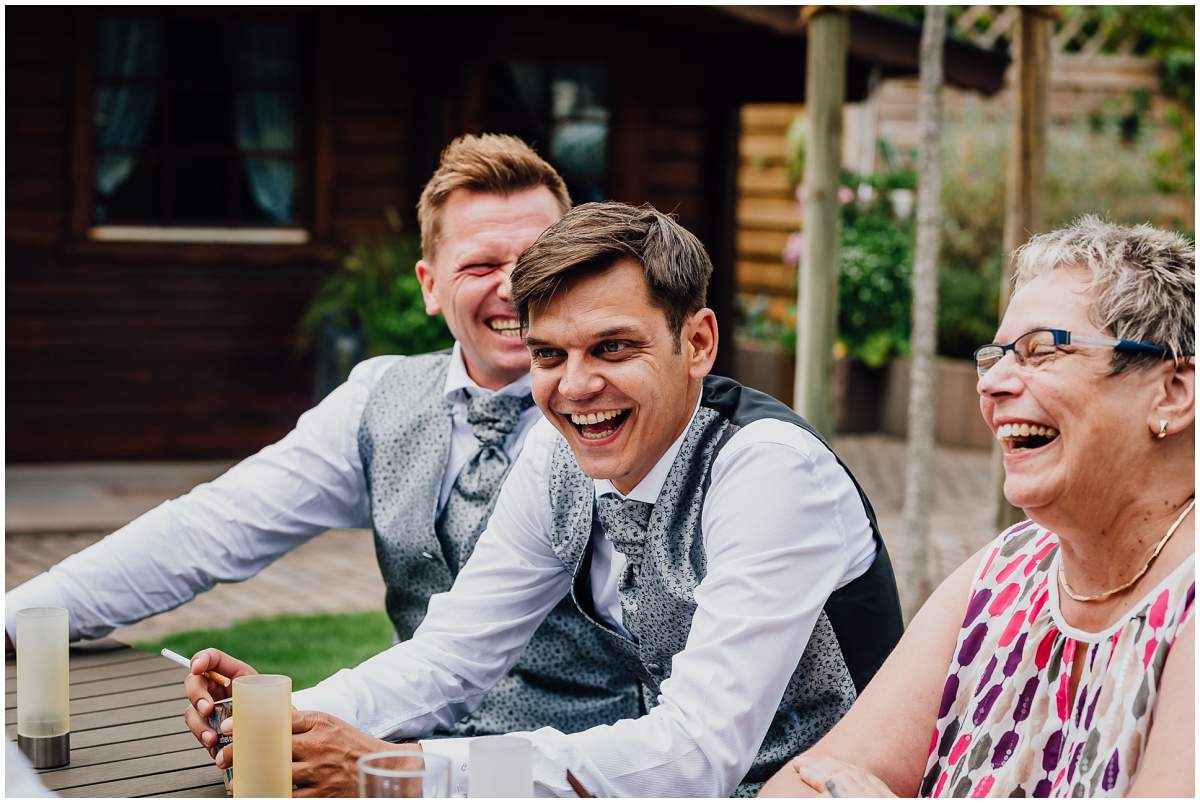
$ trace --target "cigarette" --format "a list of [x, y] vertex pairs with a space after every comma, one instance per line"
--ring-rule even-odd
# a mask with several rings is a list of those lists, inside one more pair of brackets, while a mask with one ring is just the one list
[[[172, 661], [190, 669], [191, 667], [191, 662], [181, 655], [164, 647], [161, 651], [162, 656]], [[224, 687], [229, 687], [231, 683], [230, 679], [213, 670], [203, 672], [203, 676], [216, 683]]]

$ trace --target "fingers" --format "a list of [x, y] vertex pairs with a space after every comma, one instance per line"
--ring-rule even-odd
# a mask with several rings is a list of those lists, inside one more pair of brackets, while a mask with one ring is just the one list
[[790, 763], [804, 782], [818, 792], [829, 794], [831, 784], [836, 788], [838, 797], [882, 797], [893, 796], [892, 792], [883, 782], [871, 773], [862, 768], [836, 759], [812, 756], [798, 756]]
[[202, 716], [207, 716], [212, 712], [214, 699], [221, 699], [213, 694], [220, 695], [223, 690], [201, 675], [190, 674], [184, 679], [185, 693], [188, 700]]
[[800, 755], [794, 758], [790, 763], [805, 783], [817, 790], [824, 791], [826, 782], [831, 778], [834, 772], [844, 766], [844, 762], [817, 756]]
[[250, 665], [215, 648], [207, 648], [196, 653], [191, 660], [191, 670], [193, 674], [200, 675], [207, 671], [215, 671], [231, 679], [241, 676], [257, 674], [256, 670]]
[[301, 711], [294, 709], [292, 711], [292, 734], [305, 733], [315, 728], [321, 721], [324, 715], [320, 712], [314, 711]]
[[200, 715], [194, 705], [189, 703], [185, 709], [184, 715], [185, 723], [188, 728], [201, 744], [211, 751], [217, 740], [217, 734], [209, 725], [206, 719]]

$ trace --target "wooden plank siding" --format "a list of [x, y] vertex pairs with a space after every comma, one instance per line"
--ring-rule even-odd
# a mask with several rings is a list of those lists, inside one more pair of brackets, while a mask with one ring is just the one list
[[7, 15], [6, 145], [7, 433], [8, 460], [48, 460], [229, 457], [245, 454], [282, 437], [311, 403], [311, 357], [296, 355], [293, 344], [298, 319], [341, 247], [385, 230], [385, 208], [396, 208], [411, 221], [417, 180], [410, 169], [413, 93], [393, 40], [371, 19], [353, 15], [328, 15], [331, 137], [327, 188], [330, 241], [307, 247], [206, 246], [84, 243], [69, 236], [65, 214], [71, 203], [73, 59], [87, 14], [26, 7]]
[[801, 223], [792, 185], [788, 178], [786, 134], [792, 119], [804, 109], [795, 104], [744, 105], [740, 113], [741, 134], [737, 183], [736, 226], [736, 272], [738, 293], [763, 294], [794, 302], [796, 290], [796, 266], [784, 264], [782, 254], [790, 234], [800, 228]]

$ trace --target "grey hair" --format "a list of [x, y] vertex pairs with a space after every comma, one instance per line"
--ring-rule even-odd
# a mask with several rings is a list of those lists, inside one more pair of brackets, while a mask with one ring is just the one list
[[[1195, 246], [1180, 234], [1146, 225], [1124, 226], [1104, 221], [1093, 215], [1084, 216], [1059, 229], [1035, 236], [1014, 252], [1014, 283], [1018, 289], [1036, 277], [1061, 268], [1082, 268], [1091, 273], [1090, 289], [1093, 297], [1089, 316], [1093, 323], [1117, 337], [1162, 345], [1173, 360], [1194, 356], [1195, 286]], [[1135, 364], [1145, 365], [1156, 361], [1153, 355], [1114, 353], [1112, 371], [1116, 374]]]

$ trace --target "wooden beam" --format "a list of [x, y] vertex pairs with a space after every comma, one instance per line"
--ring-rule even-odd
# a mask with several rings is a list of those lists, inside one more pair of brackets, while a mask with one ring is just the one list
[[[1013, 268], [1012, 253], [1033, 234], [1041, 230], [1044, 224], [1044, 197], [1047, 126], [1047, 105], [1049, 77], [1051, 68], [1051, 43], [1055, 15], [1034, 7], [1022, 7], [1013, 41], [1016, 53], [1015, 76], [1016, 90], [1008, 166], [1003, 244], [1005, 271], [1000, 290], [1000, 318], [1004, 315], [1011, 293]], [[1026, 518], [1023, 511], [1010, 505], [1003, 494], [1004, 474], [1001, 452], [998, 446], [994, 448], [997, 510], [995, 523], [998, 531]]]
[[824, 7], [807, 22], [806, 120], [807, 138], [804, 174], [804, 244], [798, 293], [795, 407], [824, 437], [833, 436], [833, 352], [837, 323], [837, 290], [839, 267], [839, 205], [837, 197], [840, 179], [843, 102], [845, 97], [848, 29], [848, 14], [831, 7]]

